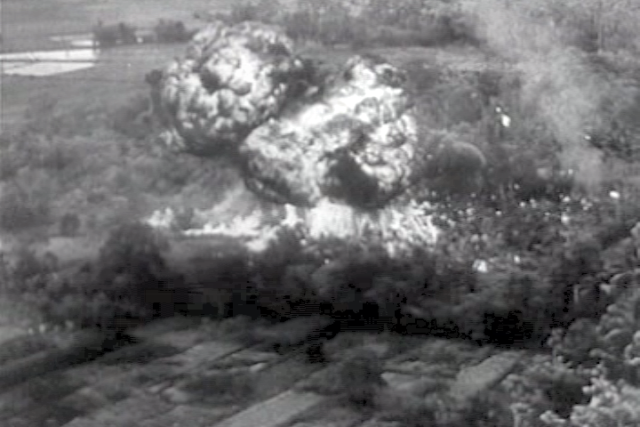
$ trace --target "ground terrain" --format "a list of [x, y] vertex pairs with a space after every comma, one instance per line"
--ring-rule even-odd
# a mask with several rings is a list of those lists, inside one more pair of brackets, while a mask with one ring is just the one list
[[[249, 343], [237, 337], [237, 330], [255, 330], [256, 324], [220, 328], [218, 322], [201, 324], [190, 319], [174, 318], [131, 332], [144, 337], [141, 344], [127, 347], [85, 363], [69, 355], [52, 364], [65, 339], [52, 339], [74, 332], [37, 333], [39, 319], [21, 308], [5, 302], [0, 327], [0, 418], [2, 425], [38, 427], [127, 426], [159, 427], [168, 426], [300, 427], [319, 426], [388, 426], [375, 414], [359, 411], [345, 404], [336, 391], [326, 390], [350, 345], [374, 341], [386, 350], [386, 382], [400, 389], [434, 379], [432, 374], [409, 371], [418, 365], [432, 373], [435, 365], [428, 358], [443, 360], [457, 355], [450, 367], [444, 367], [436, 380], [451, 386], [459, 373], [497, 354], [498, 350], [436, 340], [380, 335], [369, 330], [345, 332], [346, 346], [339, 348], [328, 366], [309, 364], [304, 355], [304, 346], [278, 353], [258, 338]], [[102, 52], [95, 67], [86, 70], [39, 78], [2, 76], [2, 132], [19, 129], [28, 108], [37, 108], [45, 98], [56, 100], [56, 113], [90, 107], [115, 109], [133, 97], [147, 93], [144, 74], [182, 53], [185, 45], [144, 45], [123, 47]], [[60, 42], [52, 41], [50, 37], [85, 34], [98, 19], [108, 23], [125, 21], [142, 28], [151, 26], [160, 18], [182, 19], [188, 25], [201, 25], [193, 19], [193, 11], [224, 9], [224, 2], [191, 0], [171, 3], [148, 0], [143, 2], [62, 0], [57, 2], [3, 1], [3, 52], [64, 48]], [[437, 49], [417, 48], [404, 51], [384, 49], [378, 51], [398, 66], [413, 60], [424, 60], [437, 67], [444, 66], [473, 69], [487, 63], [481, 52], [463, 48], [446, 52]], [[101, 243], [89, 236], [81, 238], [54, 238], [41, 250], [54, 252], [61, 262], [71, 264], [95, 257]], [[329, 49], [311, 46], [302, 50], [305, 54], [334, 65], [341, 63], [354, 52], [345, 48]], [[172, 260], [178, 264], [188, 251], [176, 243]], [[287, 339], [286, 330], [268, 336]], [[230, 216], [223, 203], [219, 208], [221, 214]], [[76, 366], [65, 366], [66, 361], [76, 361]], [[467, 356], [460, 357], [462, 346]], [[497, 378], [506, 374], [497, 370]]]
[[90, 33], [92, 26], [100, 20], [106, 23], [128, 22], [140, 28], [151, 27], [160, 19], [179, 19], [190, 25], [195, 23], [194, 12], [203, 11], [225, 11], [229, 6], [229, 2], [222, 0], [190, 0], [178, 2], [162, 2], [154, 0], [146, 0], [135, 2], [116, 0], [87, 1], [83, 0], [58, 0], [49, 2], [9, 0], [2, 3], [3, 25], [3, 44], [2, 48], [4, 52], [30, 50], [61, 46], [49, 39], [53, 36]]
[[[268, 333], [269, 328], [257, 322], [200, 322], [185, 318], [174, 318], [150, 324], [130, 331], [142, 341], [100, 356], [89, 357], [92, 361], [74, 365], [69, 355], [56, 365], [42, 366], [66, 345], [46, 337], [22, 334], [4, 337], [0, 342], [0, 420], [7, 427], [129, 427], [201, 426], [206, 427], [332, 427], [336, 426], [377, 427], [397, 425], [389, 421], [398, 417], [390, 412], [373, 413], [348, 404], [336, 379], [337, 371], [357, 347], [374, 345], [382, 354], [383, 374], [389, 393], [401, 395], [406, 390], [427, 390], [437, 385], [458, 395], [490, 392], [506, 375], [516, 369], [524, 354], [518, 351], [504, 352], [488, 347], [479, 349], [470, 344], [434, 339], [427, 340], [363, 331], [346, 333], [335, 339], [331, 352], [332, 361], [327, 365], [307, 363], [303, 345], [283, 351], [273, 350], [273, 340], [283, 339], [295, 329], [279, 326], [276, 335]], [[259, 338], [247, 341], [246, 336], [254, 333]], [[244, 337], [237, 336], [241, 327]]]
[[[224, 11], [227, 4], [221, 0], [217, 2], [196, 0], [168, 3], [151, 0], [139, 2], [112, 1], [108, 0], [95, 2], [72, 0], [61, 0], [53, 2], [39, 2], [34, 0], [20, 1], [9, 0], [2, 3], [3, 41], [0, 47], [0, 52], [20, 52], [67, 48], [66, 42], [52, 41], [52, 37], [75, 35], [90, 35], [92, 27], [99, 19], [108, 24], [124, 21], [142, 29], [152, 27], [160, 19], [179, 19], [192, 28], [203, 23], [193, 18], [194, 11]], [[61, 101], [61, 107], [65, 108], [95, 103], [108, 108], [124, 101], [127, 97], [146, 90], [144, 76], [149, 70], [164, 65], [169, 59], [182, 52], [184, 46], [168, 46], [153, 45], [127, 47], [102, 54], [98, 66], [93, 69], [41, 78], [2, 76], [2, 100], [1, 107], [2, 129], [20, 121], [29, 103], [36, 101], [39, 97], [48, 96]]]
[[[86, 70], [38, 78], [16, 76], [2, 76], [1, 128], [9, 130], [19, 125], [29, 105], [38, 105], [38, 99], [49, 97], [58, 100], [60, 111], [77, 107], [98, 106], [108, 108], [119, 106], [135, 95], [147, 93], [148, 88], [144, 81], [144, 75], [152, 69], [164, 66], [173, 58], [183, 53], [184, 45], [154, 45], [122, 47], [103, 52], [99, 56], [96, 67]], [[178, 19], [184, 21], [188, 28], [198, 28], [205, 24], [192, 16], [194, 11], [226, 11], [230, 4], [222, 0], [214, 1], [189, 0], [184, 2], [168, 3], [151, 0], [133, 3], [108, 0], [93, 2], [78, 0], [62, 0], [44, 3], [33, 0], [23, 1], [11, 0], [3, 2], [3, 43], [0, 47], [0, 52], [18, 52], [66, 48], [66, 43], [50, 39], [57, 36], [90, 34], [92, 25], [100, 19], [105, 23], [128, 22], [140, 28], [150, 28], [160, 19]], [[445, 49], [438, 48], [374, 49], [374, 53], [380, 54], [396, 65], [403, 65], [412, 61], [424, 61], [435, 67], [448, 67], [460, 71], [479, 71], [487, 68], [504, 69], [504, 63], [488, 56], [480, 50], [469, 47], [457, 48]], [[328, 48], [310, 46], [299, 49], [303, 55], [321, 60], [333, 65], [342, 63], [355, 51], [344, 47]]]
[[[346, 404], [335, 388], [335, 372], [351, 344], [374, 341], [387, 350], [385, 379], [392, 386], [401, 389], [435, 381], [450, 386], [463, 371], [499, 354], [499, 350], [433, 339], [380, 335], [369, 330], [346, 332], [339, 337], [347, 342], [326, 366], [309, 364], [304, 355], [304, 346], [279, 353], [258, 340], [248, 344], [236, 336], [237, 328], [221, 331], [217, 322], [203, 324], [189, 319], [174, 318], [146, 328], [144, 343], [121, 349], [92, 361], [65, 368], [64, 362], [43, 367], [61, 346], [50, 338], [64, 332], [31, 335], [26, 328], [38, 329], [38, 318], [9, 303], [0, 324], [0, 358], [5, 351], [0, 376], [0, 419], [5, 426], [95, 427], [119, 426], [164, 427], [175, 426], [292, 427], [331, 426], [368, 427], [393, 425], [378, 419], [380, 414], [360, 411]], [[133, 96], [147, 94], [144, 74], [183, 52], [184, 45], [144, 45], [123, 47], [101, 53], [96, 66], [87, 70], [40, 78], [2, 76], [2, 131], [13, 131], [23, 125], [25, 112], [48, 98], [56, 100], [56, 112], [88, 107], [117, 108]], [[193, 1], [172, 3], [151, 1], [136, 2], [106, 1], [95, 2], [64, 0], [55, 3], [7, 1], [3, 3], [3, 52], [61, 48], [51, 37], [86, 33], [98, 19], [108, 22], [126, 21], [140, 27], [153, 25], [160, 18], [182, 19], [189, 25], [199, 24], [192, 19], [192, 10], [223, 8], [223, 2]], [[469, 47], [445, 52], [439, 49], [416, 48], [404, 50], [381, 49], [377, 51], [399, 66], [414, 60], [426, 61], [434, 65], [473, 70], [487, 65], [483, 54]], [[54, 252], [61, 262], [71, 264], [95, 257], [101, 243], [89, 236], [81, 238], [54, 238], [41, 250]], [[340, 64], [354, 52], [350, 49], [338, 47], [334, 49], [310, 46], [303, 53], [332, 65]], [[170, 262], [179, 263], [190, 251], [176, 242]], [[500, 379], [512, 366], [513, 355], [505, 353], [507, 370], [494, 372]], [[222, 203], [218, 210], [228, 218], [229, 214]], [[249, 330], [258, 326], [253, 324], [240, 328]]]
[[[278, 349], [278, 340], [286, 341], [298, 332], [284, 328], [271, 333], [266, 322], [237, 319], [222, 321], [174, 317], [128, 330], [139, 342], [103, 352], [84, 346], [76, 331], [52, 331], [34, 313], [7, 301], [0, 301], [0, 425], [11, 427], [178, 427], [385, 427], [411, 425], [383, 419], [390, 411], [364, 411], [345, 404], [336, 374], [354, 347], [366, 345], [369, 352], [379, 352], [390, 402], [404, 399], [406, 390], [422, 398], [432, 390], [445, 390], [454, 395], [495, 397], [505, 375], [526, 365], [535, 353], [419, 335], [407, 336], [373, 332], [373, 326], [345, 329], [328, 345], [330, 356], [326, 364], [310, 363], [306, 356], [307, 342]], [[94, 69], [40, 78], [2, 76], [1, 132], [18, 130], [23, 123], [25, 112], [40, 105], [45, 98], [57, 100], [56, 112], [93, 107], [112, 110], [147, 92], [144, 74], [183, 52], [184, 44], [126, 46], [102, 52]], [[151, 26], [160, 18], [181, 19], [189, 26], [202, 24], [193, 18], [193, 12], [223, 10], [231, 4], [225, 0], [210, 1], [190, 0], [175, 2], [144, 0], [138, 2], [73, 0], [42, 1], [32, 0], [7, 0], [2, 3], [3, 52], [61, 48], [65, 45], [51, 40], [52, 36], [86, 34], [98, 19], [110, 23], [123, 20], [142, 28]], [[446, 46], [442, 47], [383, 48], [371, 50], [399, 66], [418, 61], [431, 68], [451, 70], [455, 74], [491, 69], [502, 74], [512, 66], [477, 47]], [[53, 251], [62, 263], [77, 264], [95, 258], [103, 242], [92, 235], [44, 239], [40, 252]], [[331, 64], [341, 64], [355, 50], [338, 46], [328, 48], [311, 45], [301, 48], [302, 53]], [[214, 212], [224, 220], [253, 207], [253, 199], [241, 191], [218, 206]], [[216, 245], [205, 239], [198, 243], [173, 242], [169, 263], [180, 265], [202, 248]], [[483, 426], [507, 425], [488, 418]], [[396, 412], [390, 419], [403, 418]]]

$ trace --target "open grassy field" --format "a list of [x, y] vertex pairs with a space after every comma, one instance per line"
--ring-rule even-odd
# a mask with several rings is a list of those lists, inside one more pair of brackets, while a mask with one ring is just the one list
[[[145, 0], [134, 2], [107, 0], [51, 0], [47, 1], [29, 0], [3, 0], [1, 7], [3, 40], [0, 46], [0, 52], [18, 52], [66, 48], [63, 42], [52, 40], [52, 37], [76, 34], [89, 34], [93, 25], [99, 20], [106, 23], [127, 22], [139, 28], [150, 28], [160, 19], [180, 19], [190, 28], [204, 25], [193, 17], [195, 11], [224, 11], [231, 3], [225, 0], [191, 0], [176, 2]], [[182, 45], [147, 45], [120, 48], [100, 54], [98, 65], [91, 69], [38, 78], [2, 75], [2, 96], [0, 100], [0, 131], [10, 130], [21, 123], [25, 111], [29, 105], [45, 95], [58, 100], [60, 108], [72, 108], [76, 106], [97, 104], [108, 107], [124, 102], [130, 96], [146, 90], [144, 76], [149, 70], [163, 65], [184, 49]]]
[[120, 105], [130, 97], [148, 90], [144, 77], [146, 73], [153, 69], [164, 65], [185, 48], [181, 45], [140, 45], [120, 48], [102, 53], [95, 67], [89, 69], [44, 77], [2, 76], [2, 129], [6, 131], [19, 126], [28, 107], [44, 97], [57, 99], [59, 108], [70, 109], [81, 106], [90, 106], [94, 105], [108, 108]]

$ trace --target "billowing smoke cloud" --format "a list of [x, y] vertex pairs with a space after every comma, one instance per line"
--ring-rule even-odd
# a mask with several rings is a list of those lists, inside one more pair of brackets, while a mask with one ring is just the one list
[[539, 118], [544, 121], [562, 147], [561, 157], [565, 166], [575, 171], [578, 182], [587, 186], [599, 183], [602, 176], [602, 162], [600, 152], [588, 144], [584, 137], [587, 130], [598, 126], [598, 109], [604, 96], [609, 89], [608, 84], [592, 71], [578, 50], [567, 46], [562, 32], [550, 19], [536, 12], [535, 5], [525, 2], [501, 0], [476, 1], [469, 0], [464, 5], [475, 18], [479, 35], [495, 50], [516, 63], [522, 77], [523, 84], [521, 101], [523, 106], [531, 108]]
[[356, 56], [349, 60], [337, 78], [325, 88], [321, 97], [291, 113], [258, 128], [240, 146], [241, 155], [246, 160], [249, 185], [257, 192], [271, 197], [284, 196], [287, 202], [312, 206], [327, 197], [360, 206], [381, 206], [407, 187], [412, 170], [417, 139], [417, 129], [409, 95], [404, 87], [405, 77], [403, 72], [379, 58], [368, 56]]
[[189, 48], [185, 59], [175, 61], [152, 85], [159, 111], [167, 129], [167, 141], [173, 148], [199, 155], [231, 154], [242, 165], [247, 185], [256, 193], [278, 203], [291, 203], [302, 206], [313, 206], [326, 197], [360, 207], [381, 207], [407, 188], [414, 166], [417, 131], [412, 102], [405, 86], [406, 77], [403, 71], [374, 56], [355, 56], [332, 78], [316, 82], [314, 70], [292, 54], [292, 41], [276, 28], [253, 21], [231, 26], [217, 22], [196, 35]]
[[156, 106], [167, 129], [163, 136], [166, 143], [171, 147], [196, 154], [219, 154], [227, 151], [243, 140], [249, 132], [280, 112], [290, 95], [292, 89], [305, 73], [305, 63], [291, 53], [293, 48], [291, 40], [278, 28], [260, 23], [248, 22], [232, 26], [217, 22], [196, 34], [189, 47], [185, 58], [174, 61], [163, 73], [162, 77], [154, 86]]

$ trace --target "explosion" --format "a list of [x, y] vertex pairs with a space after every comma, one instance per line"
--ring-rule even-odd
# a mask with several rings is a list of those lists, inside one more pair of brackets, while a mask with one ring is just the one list
[[[343, 239], [384, 248], [390, 257], [400, 257], [409, 254], [414, 247], [427, 248], [434, 246], [441, 232], [434, 224], [431, 206], [414, 202], [403, 205], [391, 205], [376, 211], [364, 211], [342, 204], [323, 201], [310, 209], [287, 204], [280, 206], [263, 206], [255, 208], [224, 223], [205, 222], [203, 227], [183, 230], [182, 235], [193, 237], [207, 236], [231, 237], [253, 253], [263, 253], [284, 233], [293, 233], [299, 237], [304, 246], [310, 247], [316, 242], [326, 239]], [[174, 230], [178, 229], [175, 214], [170, 208], [163, 211], [156, 211], [146, 222], [153, 227]]]
[[243, 140], [249, 132], [280, 112], [296, 83], [302, 76], [305, 66], [302, 60], [291, 54], [292, 43], [279, 29], [262, 23], [247, 22], [234, 26], [227, 26], [221, 23], [214, 23], [195, 35], [184, 59], [177, 59], [164, 70], [160, 79], [153, 88], [156, 107], [166, 128], [163, 138], [168, 145], [178, 150], [200, 155], [217, 155], [226, 151]]
[[[394, 205], [394, 199], [406, 191], [417, 168], [419, 150], [414, 106], [406, 85], [406, 74], [378, 56], [355, 55], [335, 74], [319, 82], [309, 63], [293, 55], [293, 42], [276, 27], [249, 21], [231, 26], [217, 22], [195, 35], [184, 59], [175, 60], [152, 85], [152, 94], [165, 127], [165, 142], [179, 151], [206, 157], [225, 155], [240, 166], [247, 188], [265, 201], [264, 206], [226, 224], [214, 224], [208, 221], [201, 228], [184, 231], [188, 235], [225, 235], [241, 239], [261, 252], [281, 230], [293, 230], [310, 241], [331, 237], [386, 245], [390, 253], [399, 253], [403, 244], [427, 246], [435, 242], [437, 231], [422, 207]], [[159, 227], [170, 227], [174, 219], [169, 211], [149, 219], [149, 223]], [[274, 224], [266, 224], [274, 210], [279, 221]], [[276, 205], [267, 208], [268, 201]]]
[[363, 207], [380, 207], [407, 188], [413, 165], [417, 140], [417, 128], [410, 99], [403, 85], [405, 74], [380, 58], [369, 56], [356, 56], [349, 60], [338, 77], [328, 85], [319, 99], [256, 129], [240, 146], [240, 153], [246, 163], [248, 186], [258, 193], [274, 199], [304, 206], [315, 206], [325, 197]]

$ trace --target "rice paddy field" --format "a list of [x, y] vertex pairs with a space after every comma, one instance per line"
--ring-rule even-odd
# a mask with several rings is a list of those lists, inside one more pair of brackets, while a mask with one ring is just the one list
[[96, 103], [108, 107], [119, 104], [134, 95], [147, 89], [144, 80], [145, 73], [164, 64], [183, 50], [184, 45], [142, 45], [128, 46], [98, 53], [90, 50], [91, 29], [99, 20], [107, 24], [125, 22], [142, 30], [152, 27], [159, 19], [182, 20], [189, 29], [203, 24], [195, 19], [194, 13], [204, 11], [213, 12], [225, 10], [229, 2], [196, 0], [169, 2], [146, 0], [134, 2], [103, 0], [94, 1], [80, 0], [3, 0], [0, 11], [2, 18], [2, 42], [0, 46], [0, 83], [1, 87], [0, 108], [0, 131], [9, 131], [19, 126], [28, 107], [44, 97], [57, 99], [59, 107], [66, 108]]

